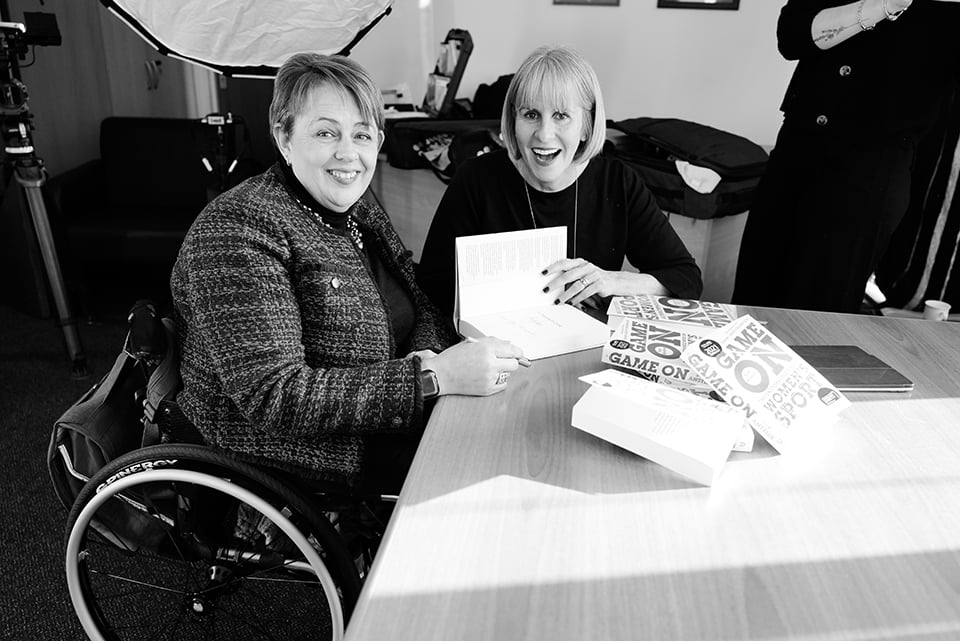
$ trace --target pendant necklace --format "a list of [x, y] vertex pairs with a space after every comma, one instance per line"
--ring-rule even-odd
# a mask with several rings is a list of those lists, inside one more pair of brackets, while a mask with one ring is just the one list
[[[578, 213], [578, 178], [575, 181], [574, 211], [573, 238], [573, 251], [572, 256], [577, 257], [576, 247], [577, 239]], [[535, 217], [531, 199], [527, 182], [524, 180], [523, 182], [530, 215], [534, 230], [539, 228], [538, 227]]]
[[[363, 250], [364, 246], [361, 233], [357, 222], [348, 214], [346, 218], [346, 228], [351, 239], [359, 250]], [[341, 231], [329, 223], [317, 212], [304, 203], [298, 198], [294, 197], [297, 202], [303, 209], [311, 214], [325, 227], [333, 231]]]

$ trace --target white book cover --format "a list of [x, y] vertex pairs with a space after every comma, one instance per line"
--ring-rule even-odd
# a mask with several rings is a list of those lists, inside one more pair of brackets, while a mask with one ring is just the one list
[[582, 378], [590, 387], [573, 408], [571, 422], [574, 427], [646, 458], [701, 484], [712, 485], [720, 473], [739, 434], [745, 418], [742, 411], [680, 390], [648, 381], [617, 370], [608, 369]]
[[833, 422], [839, 412], [849, 406], [849, 400], [819, 373], [758, 321], [748, 314], [728, 324], [709, 332], [697, 343], [689, 346], [683, 353], [683, 359], [731, 406], [745, 409], [750, 424], [779, 452], [786, 453], [802, 440], [805, 432], [812, 434], [820, 428]]
[[546, 266], [566, 256], [567, 232], [565, 226], [460, 237], [456, 239], [456, 289], [455, 321], [461, 334], [472, 337], [493, 336], [512, 342], [522, 348], [527, 359], [536, 359], [601, 346], [610, 334], [605, 324], [573, 306], [555, 304], [556, 292], [543, 292], [544, 288], [553, 277], [541, 273]]
[[614, 296], [608, 307], [608, 325], [615, 328], [626, 318], [676, 324], [685, 327], [692, 332], [704, 331], [723, 326], [737, 318], [736, 306], [719, 303], [645, 294], [626, 296]]

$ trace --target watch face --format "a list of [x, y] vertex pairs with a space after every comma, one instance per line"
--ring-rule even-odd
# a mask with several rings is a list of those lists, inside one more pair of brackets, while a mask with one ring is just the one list
[[424, 398], [427, 399], [433, 398], [439, 395], [439, 387], [436, 375], [432, 370], [423, 370], [421, 373], [421, 379], [422, 393]]

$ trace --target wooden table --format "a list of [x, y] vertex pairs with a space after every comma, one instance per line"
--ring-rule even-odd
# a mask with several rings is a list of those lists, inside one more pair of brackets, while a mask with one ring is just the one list
[[597, 350], [540, 361], [512, 378], [507, 392], [491, 398], [448, 397], [439, 403], [427, 429], [390, 526], [347, 633], [348, 640], [570, 639], [733, 640], [960, 639], [960, 324], [741, 307], [767, 323], [770, 330], [790, 344], [858, 344], [901, 370], [917, 384], [911, 394], [849, 394], [852, 402], [818, 448], [799, 457], [779, 455], [760, 439], [753, 453], [733, 453], [713, 488], [698, 486], [657, 465], [570, 427], [571, 406], [587, 388], [576, 376], [603, 368]]

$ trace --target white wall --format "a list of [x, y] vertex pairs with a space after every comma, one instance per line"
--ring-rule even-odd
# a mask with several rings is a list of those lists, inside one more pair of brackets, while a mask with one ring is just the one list
[[541, 44], [566, 44], [576, 47], [592, 62], [601, 81], [609, 118], [620, 119], [639, 116], [676, 117], [697, 121], [741, 134], [760, 144], [772, 145], [781, 121], [779, 106], [793, 67], [777, 54], [775, 34], [776, 22], [783, 0], [742, 0], [739, 11], [656, 9], [656, 0], [621, 0], [620, 7], [552, 5], [552, 0], [395, 0], [393, 11], [354, 48], [353, 57], [366, 66], [382, 87], [406, 81], [417, 104], [422, 100], [426, 75], [432, 68], [437, 47], [450, 28], [468, 29], [475, 43], [458, 96], [472, 97], [478, 84], [495, 80], [501, 74], [512, 73], [529, 52]]

